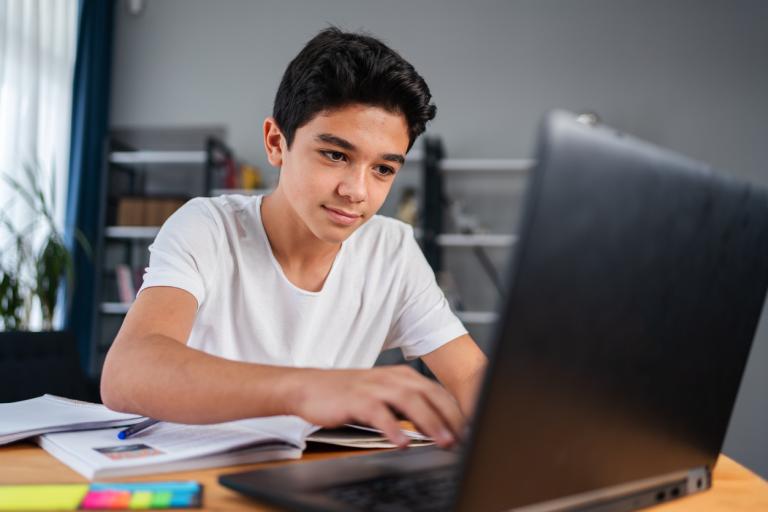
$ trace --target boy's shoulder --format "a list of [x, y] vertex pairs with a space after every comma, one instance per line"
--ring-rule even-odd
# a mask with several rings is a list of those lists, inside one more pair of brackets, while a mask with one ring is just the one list
[[258, 216], [260, 196], [239, 196], [196, 197], [189, 200], [168, 218], [161, 229], [162, 237], [214, 240], [217, 244], [222, 243], [224, 238], [230, 237], [232, 233], [237, 233], [242, 231], [241, 227], [252, 223]]
[[415, 242], [413, 227], [410, 225], [397, 219], [380, 215], [374, 215], [367, 223], [362, 226], [350, 237], [349, 242], [359, 248], [366, 248], [375, 250], [380, 253], [382, 249], [386, 250], [396, 251], [402, 249], [410, 242]]
[[244, 211], [251, 212], [260, 205], [262, 197], [261, 195], [226, 194], [214, 197], [197, 197], [191, 200], [190, 203], [196, 203], [203, 205], [210, 210], [225, 213], [232, 214]]
[[256, 214], [261, 200], [261, 196], [231, 195], [222, 195], [215, 197], [196, 197], [191, 199], [184, 204], [181, 209], [184, 214], [191, 219], [199, 219], [208, 218], [212, 220], [218, 219], [221, 220], [241, 214], [248, 214], [252, 215]]

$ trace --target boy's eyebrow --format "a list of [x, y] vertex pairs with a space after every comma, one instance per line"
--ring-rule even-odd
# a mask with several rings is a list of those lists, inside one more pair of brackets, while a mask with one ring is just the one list
[[399, 154], [382, 154], [382, 159], [387, 161], [394, 162], [398, 163], [398, 164], [402, 165], [405, 163], [405, 159], [403, 155]]
[[350, 142], [340, 137], [331, 134], [325, 133], [320, 134], [315, 138], [319, 141], [335, 145], [349, 151], [355, 151], [357, 148]]
[[[343, 138], [327, 133], [322, 133], [316, 136], [316, 140], [337, 146], [348, 151], [356, 151], [357, 149], [355, 145]], [[387, 153], [380, 156], [384, 160], [398, 163], [403, 165], [405, 161], [405, 157], [403, 155], [394, 153]]]

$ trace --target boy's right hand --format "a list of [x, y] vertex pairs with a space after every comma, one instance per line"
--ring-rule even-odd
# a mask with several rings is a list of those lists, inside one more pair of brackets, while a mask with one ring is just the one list
[[287, 409], [286, 413], [299, 416], [316, 425], [331, 428], [350, 423], [362, 423], [380, 429], [391, 442], [401, 447], [407, 446], [409, 440], [400, 430], [394, 411], [401, 413], [414, 423], [421, 432], [433, 438], [440, 447], [450, 447], [459, 440], [464, 427], [465, 419], [456, 401], [444, 387], [420, 374], [408, 365], [398, 365], [359, 370], [298, 369], [285, 375], [285, 383], [280, 385]]

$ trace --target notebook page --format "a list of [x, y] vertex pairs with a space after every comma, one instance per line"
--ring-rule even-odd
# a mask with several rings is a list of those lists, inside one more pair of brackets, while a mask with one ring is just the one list
[[90, 425], [98, 426], [106, 422], [110, 425], [120, 424], [124, 421], [142, 418], [138, 415], [121, 413], [113, 411], [103, 405], [66, 399], [50, 395], [43, 396], [23, 401], [7, 403], [0, 403], [0, 443], [5, 442], [6, 437], [18, 438], [18, 435], [28, 432], [42, 432], [74, 426], [82, 427]]

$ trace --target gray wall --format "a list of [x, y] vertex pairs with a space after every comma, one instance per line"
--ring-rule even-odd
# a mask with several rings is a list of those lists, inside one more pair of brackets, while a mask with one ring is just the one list
[[[553, 107], [597, 111], [607, 123], [707, 162], [745, 178], [768, 184], [768, 1], [506, 0], [335, 1], [257, 1], [148, 0], [141, 15], [131, 16], [121, 2], [117, 14], [111, 121], [113, 126], [227, 125], [230, 143], [243, 158], [266, 168], [260, 137], [262, 119], [270, 113], [273, 96], [286, 64], [313, 34], [330, 22], [350, 30], [365, 29], [386, 40], [414, 64], [429, 82], [439, 114], [429, 131], [443, 137], [450, 157], [524, 157], [530, 154], [535, 126], [542, 112]], [[725, 451], [768, 478], [768, 313], [764, 315], [726, 441]], [[454, 182], [450, 187], [471, 206], [473, 197], [519, 189], [519, 184], [497, 184], [494, 180]], [[494, 231], [511, 231], [512, 221], [478, 209], [479, 217]]]

